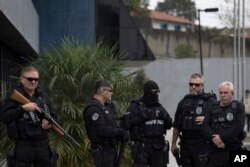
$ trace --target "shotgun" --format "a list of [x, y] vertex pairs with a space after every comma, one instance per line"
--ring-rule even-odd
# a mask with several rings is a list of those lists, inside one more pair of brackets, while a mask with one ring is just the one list
[[[69, 139], [75, 144], [79, 147], [81, 147], [79, 143], [64, 130], [51, 116], [50, 114], [43, 110], [44, 109], [39, 108], [43, 114], [44, 114], [46, 119], [51, 123], [53, 130], [55, 130], [55, 131], [59, 136], [63, 136]], [[10, 99], [14, 100], [15, 101], [20, 103], [21, 104], [26, 104], [31, 102], [30, 100], [25, 97], [20, 93], [18, 91], [14, 89], [11, 95], [10, 94]]]

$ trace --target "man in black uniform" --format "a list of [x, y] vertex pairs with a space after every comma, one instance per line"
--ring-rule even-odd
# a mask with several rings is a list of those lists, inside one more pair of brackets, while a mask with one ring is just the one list
[[101, 80], [95, 83], [95, 93], [92, 99], [88, 101], [85, 109], [83, 115], [88, 136], [91, 142], [91, 149], [94, 161], [95, 167], [114, 167], [116, 163], [116, 143], [118, 139], [124, 141], [128, 140], [128, 135], [126, 131], [118, 127], [116, 123], [114, 109], [111, 102], [111, 97], [113, 93], [111, 85], [105, 80]]
[[234, 88], [231, 82], [226, 81], [221, 83], [219, 87], [219, 94], [220, 100], [211, 112], [207, 114], [202, 125], [204, 134], [211, 142], [211, 150], [212, 148], [211, 156], [209, 164], [209, 167], [229, 167], [229, 151], [240, 151], [243, 144], [242, 142], [244, 139], [244, 131], [243, 133], [245, 122], [245, 116], [244, 105], [239, 101], [233, 100]]
[[166, 167], [168, 162], [168, 153], [169, 149], [167, 144], [166, 146], [165, 138], [166, 130], [171, 128], [172, 124], [172, 121], [168, 113], [164, 108], [159, 102], [158, 97], [160, 92], [159, 87], [156, 82], [152, 81], [147, 81], [144, 85], [144, 95], [141, 97], [131, 102], [131, 104], [128, 109], [124, 116], [125, 123], [125, 128], [130, 131], [130, 139], [132, 142], [132, 151], [133, 167]]
[[21, 71], [20, 80], [21, 85], [17, 89], [18, 93], [19, 92], [32, 102], [23, 105], [7, 97], [4, 102], [0, 115], [3, 121], [7, 126], [9, 137], [14, 140], [15, 144], [14, 158], [12, 162], [8, 162], [8, 166], [29, 167], [33, 166], [38, 167], [52, 167], [51, 157], [51, 153], [48, 142], [48, 133], [51, 125], [40, 112], [40, 108], [47, 112], [51, 114], [52, 117], [56, 119], [56, 115], [53, 110], [52, 106], [47, 96], [38, 87], [39, 74], [37, 69], [30, 67], [26, 67]]
[[189, 89], [190, 93], [185, 96], [179, 103], [175, 114], [175, 118], [173, 126], [174, 127], [173, 131], [171, 151], [172, 151], [173, 155], [177, 148], [177, 139], [180, 138], [180, 147], [181, 165], [184, 167], [203, 167], [207, 165], [209, 151], [208, 150], [208, 146], [206, 138], [203, 135], [201, 129], [201, 124], [204, 118], [205, 113], [210, 112], [212, 104], [216, 103], [216, 98], [209, 93], [204, 93], [204, 88], [203, 75], [195, 73], [191, 75], [189, 82]]

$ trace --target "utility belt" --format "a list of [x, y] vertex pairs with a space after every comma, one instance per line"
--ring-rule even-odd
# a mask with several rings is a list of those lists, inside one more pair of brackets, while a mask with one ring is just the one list
[[144, 148], [148, 148], [152, 147], [152, 144], [154, 143], [146, 143], [136, 142], [132, 142], [132, 145], [136, 147]]
[[159, 148], [157, 149], [162, 148], [166, 145], [165, 144], [164, 142], [146, 142], [132, 141], [131, 144], [132, 146], [142, 148]]
[[210, 142], [208, 140], [202, 139], [197, 139], [191, 140], [181, 139], [180, 141], [180, 145], [186, 145], [184, 146], [195, 145], [205, 145], [203, 144], [208, 145], [209, 145]]
[[91, 149], [95, 149], [94, 150], [96, 149], [100, 149], [113, 147], [116, 145], [112, 142], [106, 142], [108, 143], [105, 142], [103, 143], [92, 143], [91, 145]]
[[16, 146], [23, 146], [38, 147], [43, 146], [48, 144], [48, 140], [46, 139], [42, 140], [33, 141], [23, 140], [17, 140], [15, 143]]
[[165, 141], [165, 140], [163, 136], [161, 137], [141, 137], [137, 142], [137, 140], [134, 142], [148, 143], [164, 143]]

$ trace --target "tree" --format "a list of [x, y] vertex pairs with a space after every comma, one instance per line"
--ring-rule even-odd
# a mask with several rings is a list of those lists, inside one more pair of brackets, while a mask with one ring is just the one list
[[[223, 11], [225, 11], [218, 14], [218, 15], [220, 19], [226, 27], [231, 28], [233, 28], [234, 24], [234, 7], [236, 7], [236, 13], [239, 11], [237, 11], [238, 6], [238, 2], [237, 0], [235, 1], [236, 5], [234, 5], [234, 0], [225, 0], [223, 1], [227, 4], [220, 7], [222, 12]], [[245, 24], [248, 25], [249, 25], [250, 21], [250, 13], [247, 9], [246, 6], [249, 6], [249, 1], [245, 1]], [[240, 7], [241, 12], [240, 16], [241, 18], [241, 22], [242, 22], [242, 7]], [[238, 22], [238, 18], [235, 18], [236, 23]], [[240, 5], [242, 6], [242, 1]], [[238, 17], [237, 15], [236, 17]]]
[[165, 12], [168, 14], [185, 18], [185, 19], [189, 19], [189, 20], [193, 21], [197, 18], [195, 2], [193, 2], [190, 0], [166, 0], [163, 2], [159, 2], [157, 5], [156, 10], [160, 11]]
[[145, 17], [149, 16], [150, 12], [147, 8], [149, 4], [148, 3], [147, 1], [143, 0], [123, 0], [125, 5], [127, 6], [129, 11], [134, 12], [135, 15], [138, 16]]
[[[104, 79], [109, 80], [113, 85], [114, 89], [113, 101], [117, 104], [118, 114], [120, 117], [133, 98], [138, 96], [138, 91], [132, 81], [130, 74], [125, 75], [123, 71], [123, 64], [119, 59], [120, 55], [114, 55], [116, 48], [115, 46], [110, 47], [109, 44], [101, 42], [101, 41], [96, 44], [87, 44], [81, 41], [65, 38], [60, 45], [53, 46], [37, 59], [31, 62], [32, 65], [39, 69], [41, 82], [39, 82], [54, 104], [59, 118], [59, 124], [75, 139], [80, 143], [81, 148], [79, 148], [63, 138], [54, 133], [55, 132], [50, 133], [50, 142], [51, 148], [57, 152], [59, 156], [57, 163], [57, 166], [77, 167], [93, 167], [92, 160], [89, 150], [90, 143], [87, 137], [84, 126], [83, 117], [84, 103], [93, 95], [94, 83], [99, 79]], [[129, 151], [127, 147], [123, 167], [130, 166], [131, 162]], [[7, 141], [1, 140], [1, 150], [7, 150]]]

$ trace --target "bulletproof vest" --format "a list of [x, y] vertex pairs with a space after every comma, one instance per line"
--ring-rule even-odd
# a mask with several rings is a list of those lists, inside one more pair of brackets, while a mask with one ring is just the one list
[[[34, 140], [39, 139], [45, 139], [47, 135], [47, 131], [43, 129], [42, 130], [41, 121], [44, 117], [43, 117], [36, 111], [32, 111], [34, 112], [24, 112], [21, 118], [13, 122], [8, 125], [9, 133], [10, 137], [15, 140], [22, 139]], [[35, 95], [31, 101], [36, 103], [41, 108], [44, 110], [46, 109], [43, 107], [47, 106], [47, 111], [49, 112], [48, 106], [47, 105], [47, 101], [45, 97], [39, 95], [37, 96]]]
[[165, 128], [164, 127], [164, 120], [158, 119], [157, 116], [160, 111], [164, 109], [163, 108], [160, 104], [158, 107], [154, 107], [150, 108], [145, 105], [142, 101], [137, 101], [136, 104], [138, 104], [140, 112], [145, 112], [145, 110], [148, 110], [150, 113], [149, 118], [144, 122], [138, 125], [133, 129], [135, 130], [131, 132], [131, 140], [138, 140], [142, 142], [158, 142], [153, 140], [155, 139], [158, 140], [163, 138], [163, 136], [166, 132]]
[[231, 128], [231, 126], [235, 123], [235, 119], [237, 110], [237, 101], [233, 101], [230, 107], [227, 107], [226, 110], [223, 110], [219, 107], [215, 110], [212, 111], [212, 128], [215, 132], [216, 133], [220, 133], [226, 131]]
[[[84, 110], [84, 114], [85, 114], [88, 108], [92, 106], [94, 106], [98, 107], [101, 111], [106, 122], [108, 126], [117, 127], [117, 124], [115, 120], [115, 114], [112, 108], [112, 106], [108, 106], [106, 105], [104, 106], [94, 100], [91, 100], [87, 102], [87, 105], [85, 109]], [[85, 119], [85, 126], [87, 127], [86, 129], [88, 136], [90, 139], [91, 140], [98, 143], [108, 143], [113, 139], [104, 138], [100, 138], [94, 131], [94, 127], [90, 126], [90, 125], [89, 121]]]
[[204, 99], [200, 98], [186, 98], [184, 101], [184, 102], [181, 109], [183, 118], [182, 123], [182, 131], [200, 131], [201, 127], [195, 122], [195, 118], [198, 116], [204, 116], [206, 111], [205, 110], [204, 103]]

